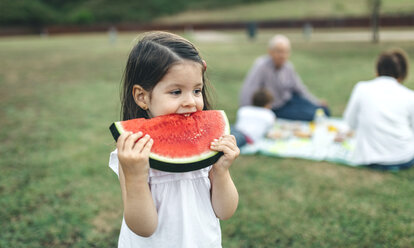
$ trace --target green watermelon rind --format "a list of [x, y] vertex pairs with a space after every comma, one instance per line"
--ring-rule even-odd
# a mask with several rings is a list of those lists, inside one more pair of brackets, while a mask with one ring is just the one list
[[[189, 171], [196, 170], [206, 167], [215, 163], [224, 153], [210, 150], [198, 156], [194, 156], [187, 158], [170, 158], [163, 156], [150, 152], [150, 166], [153, 168], [165, 171], [174, 172], [185, 172]], [[120, 122], [115, 122], [110, 126], [110, 130], [113, 136], [116, 141], [123, 132], [125, 132]], [[223, 118], [226, 123], [225, 128], [223, 135], [230, 134], [230, 125], [227, 117], [224, 111], [218, 110], [222, 115]]]
[[121, 122], [114, 122], [110, 127], [111, 134], [112, 134], [115, 140], [116, 141], [117, 141], [120, 135], [125, 132], [125, 131], [120, 123]]
[[175, 163], [169, 163], [155, 160], [151, 158], [150, 159], [150, 166], [151, 168], [169, 172], [187, 172], [196, 170], [204, 168], [209, 166], [212, 165], [218, 161], [218, 159], [224, 154], [221, 152], [216, 152], [216, 154], [215, 155], [204, 160], [198, 161], [196, 161], [192, 163], [179, 164]]

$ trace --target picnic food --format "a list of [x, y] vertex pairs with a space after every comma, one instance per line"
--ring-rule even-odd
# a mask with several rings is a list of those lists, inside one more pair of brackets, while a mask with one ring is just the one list
[[303, 130], [296, 130], [298, 131], [294, 131], [294, 136], [295, 136], [299, 138], [311, 138], [312, 136], [311, 132], [301, 131]]
[[172, 172], [183, 172], [195, 170], [208, 166], [216, 162], [223, 153], [210, 150], [210, 145], [213, 140], [230, 133], [230, 126], [226, 114], [220, 110], [206, 110], [185, 115], [181, 114], [173, 114], [160, 116], [150, 119], [141, 118], [124, 121], [115, 122], [110, 126], [110, 130], [115, 140], [124, 132], [129, 131], [135, 133], [140, 131], [144, 134], [149, 134], [154, 141], [150, 154], [150, 166], [155, 169]]

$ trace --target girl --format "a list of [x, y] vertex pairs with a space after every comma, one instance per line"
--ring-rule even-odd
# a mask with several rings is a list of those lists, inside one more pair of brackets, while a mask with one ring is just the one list
[[402, 85], [402, 84], [408, 73], [408, 61], [403, 50], [393, 50], [381, 53], [377, 61], [377, 77], [369, 81], [359, 82], [354, 88], [347, 107], [344, 113], [344, 118], [348, 123], [356, 132], [356, 145], [354, 155], [355, 162], [375, 169], [386, 170], [397, 170], [409, 168], [414, 164], [414, 92]]
[[265, 138], [268, 132], [274, 125], [276, 121], [276, 116], [271, 108], [274, 98], [271, 92], [264, 88], [262, 88], [254, 92], [252, 100], [252, 105], [243, 106], [238, 109], [237, 113], [237, 117], [235, 125], [232, 129], [232, 132], [236, 138], [236, 140], [238, 147], [241, 147], [248, 143], [254, 143], [260, 140]]
[[[149, 155], [153, 142], [149, 135], [140, 133], [122, 133], [117, 142], [117, 149], [111, 153], [109, 166], [117, 173], [120, 182], [124, 211], [124, 215], [117, 247], [192, 247], [208, 248], [221, 247], [221, 233], [219, 219], [227, 219], [232, 216], [238, 206], [238, 193], [230, 175], [229, 168], [239, 153], [234, 136], [226, 135], [211, 143], [212, 150], [225, 153], [214, 165], [197, 171], [182, 173], [168, 173], [149, 168]], [[164, 32], [153, 32], [145, 35], [132, 50], [129, 56], [125, 70], [122, 100], [122, 110], [123, 120], [142, 117], [149, 118], [172, 113], [188, 114], [210, 108], [205, 77], [206, 63], [201, 58], [196, 48], [188, 41], [176, 35]]]

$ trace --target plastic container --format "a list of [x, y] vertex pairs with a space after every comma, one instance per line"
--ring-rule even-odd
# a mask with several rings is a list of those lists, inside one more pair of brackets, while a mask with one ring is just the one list
[[312, 142], [316, 149], [321, 149], [325, 147], [331, 143], [331, 139], [328, 128], [327, 117], [325, 114], [324, 110], [322, 108], [318, 108], [315, 112], [314, 121], [314, 131], [312, 137]]

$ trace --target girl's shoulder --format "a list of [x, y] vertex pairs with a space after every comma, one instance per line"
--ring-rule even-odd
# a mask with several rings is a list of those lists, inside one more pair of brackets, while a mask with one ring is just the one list
[[251, 105], [247, 105], [239, 108], [238, 112], [242, 114], [255, 115], [269, 115], [273, 116], [274, 114], [274, 112], [270, 109], [264, 107], [260, 107]]

